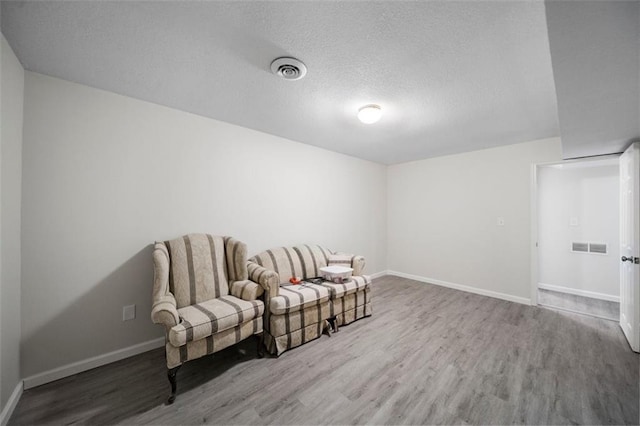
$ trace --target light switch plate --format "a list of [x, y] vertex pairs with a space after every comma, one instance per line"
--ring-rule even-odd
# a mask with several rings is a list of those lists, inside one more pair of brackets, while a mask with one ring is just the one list
[[128, 305], [123, 307], [123, 311], [122, 320], [125, 321], [134, 320], [136, 316], [136, 305], [134, 304], [132, 305]]

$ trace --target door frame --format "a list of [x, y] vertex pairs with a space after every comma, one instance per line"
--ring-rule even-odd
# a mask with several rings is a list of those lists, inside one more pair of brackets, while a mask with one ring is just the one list
[[538, 290], [539, 268], [538, 237], [538, 231], [539, 227], [538, 218], [538, 176], [540, 168], [545, 167], [594, 161], [599, 161], [607, 159], [620, 158], [621, 152], [612, 154], [550, 162], [536, 163], [531, 165], [530, 180], [530, 215], [531, 219], [530, 240], [530, 305], [534, 306], [538, 306]]

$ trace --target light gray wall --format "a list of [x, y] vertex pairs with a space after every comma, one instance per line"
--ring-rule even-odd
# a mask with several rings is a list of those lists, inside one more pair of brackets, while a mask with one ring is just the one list
[[[388, 266], [390, 270], [451, 284], [470, 287], [488, 294], [500, 294], [525, 303], [530, 299], [530, 244], [531, 217], [530, 204], [532, 164], [560, 160], [560, 139], [553, 138], [543, 140], [390, 166], [388, 172]], [[497, 226], [498, 217], [504, 218], [504, 226]]]
[[[539, 283], [586, 292], [584, 295], [618, 297], [620, 284], [619, 237], [620, 232], [619, 225], [620, 213], [619, 168], [617, 164], [576, 168], [572, 165], [540, 167], [538, 173]], [[571, 252], [572, 241], [581, 242], [606, 243], [608, 247], [608, 255]], [[571, 218], [577, 219], [572, 226]]]
[[623, 152], [632, 140], [640, 138], [640, 1], [608, 1], [545, 1], [550, 50], [557, 97], [558, 113], [564, 158], [571, 158]]
[[3, 35], [2, 35], [0, 56], [1, 72], [0, 83], [1, 101], [0, 126], [1, 130], [0, 161], [0, 333], [0, 412], [4, 408], [9, 398], [21, 379], [20, 371], [21, 299], [21, 239], [20, 235], [21, 221], [22, 141], [23, 120], [24, 70]]
[[[25, 124], [23, 166], [23, 298], [26, 302], [22, 310], [23, 330], [22, 373], [25, 378], [54, 368], [160, 337], [164, 332], [149, 319], [152, 279], [151, 243], [191, 232], [204, 232], [235, 237], [247, 243], [251, 254], [275, 246], [314, 241], [333, 249], [363, 254], [367, 260], [366, 272], [373, 273], [385, 269], [386, 249], [386, 170], [384, 166], [206, 118], [27, 71], [25, 93]], [[137, 319], [122, 323], [122, 306], [137, 304]]]

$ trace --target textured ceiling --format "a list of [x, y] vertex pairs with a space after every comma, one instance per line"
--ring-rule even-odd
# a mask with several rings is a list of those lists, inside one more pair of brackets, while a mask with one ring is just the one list
[[[498, 2], [135, 2], [2, 2], [2, 31], [26, 69], [187, 111], [377, 162], [389, 164], [560, 135], [544, 3], [538, 1]], [[307, 64], [309, 74], [300, 81], [284, 81], [271, 74], [268, 66], [275, 57], [293, 55]], [[355, 118], [358, 106], [378, 102], [385, 112], [380, 123], [364, 126]]]

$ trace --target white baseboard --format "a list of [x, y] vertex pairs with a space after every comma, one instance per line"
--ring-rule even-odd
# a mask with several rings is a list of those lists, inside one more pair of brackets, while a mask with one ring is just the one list
[[8, 422], [19, 401], [23, 391], [23, 380], [19, 381], [11, 395], [7, 401], [5, 406], [0, 413], [0, 425], [5, 426]]
[[383, 270], [369, 275], [372, 279], [374, 279], [382, 277], [389, 274], [387, 270]]
[[530, 299], [512, 295], [479, 288], [430, 278], [413, 275], [395, 271], [389, 270], [387, 275], [392, 275], [417, 281], [454, 289], [490, 297], [496, 298], [522, 304], [528, 305], [532, 304]]
[[124, 359], [138, 354], [164, 346], [165, 342], [164, 336], [162, 337], [121, 349], [72, 363], [28, 377], [24, 379], [24, 390], [28, 389], [66, 377], [104, 365]]
[[612, 295], [584, 290], [566, 287], [542, 283], [538, 283], [538, 288], [541, 289], [554, 291], [569, 294], [575, 295], [608, 301], [616, 302], [620, 303], [620, 297]]

